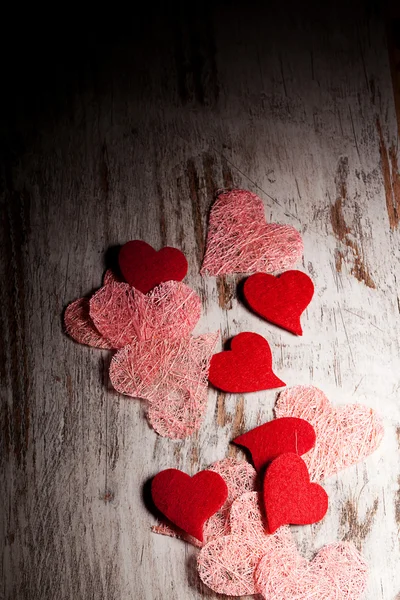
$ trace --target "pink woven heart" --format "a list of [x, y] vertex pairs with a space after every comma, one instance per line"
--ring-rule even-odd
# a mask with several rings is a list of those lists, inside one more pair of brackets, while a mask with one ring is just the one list
[[221, 193], [211, 209], [207, 239], [207, 247], [200, 274], [219, 275], [234, 273], [251, 273], [260, 272], [269, 273], [280, 272], [291, 268], [301, 259], [303, 252], [303, 244], [300, 234], [296, 229], [289, 225], [267, 224], [265, 218], [263, 202], [257, 195], [245, 190], [236, 189], [228, 192]]
[[288, 389], [280, 393], [275, 408], [276, 417], [297, 417], [306, 420], [314, 427], [316, 434], [316, 442], [314, 447], [302, 457], [308, 466], [311, 480], [319, 481], [345, 468], [362, 460], [372, 453], [380, 444], [384, 432], [382, 424], [374, 411], [366, 406], [353, 404], [335, 408], [331, 405], [323, 392], [316, 387], [299, 385]]
[[172, 537], [178, 537], [198, 547], [202, 547], [205, 544], [218, 537], [224, 536], [230, 533], [229, 515], [232, 503], [240, 496], [246, 492], [255, 491], [257, 474], [255, 470], [247, 461], [230, 458], [226, 458], [211, 465], [208, 470], [214, 471], [221, 475], [226, 483], [228, 488], [228, 497], [222, 508], [206, 521], [203, 531], [204, 539], [204, 544], [173, 526], [163, 523], [152, 527], [153, 532]]
[[156, 287], [148, 294], [144, 294], [125, 283], [117, 283], [112, 281], [94, 294], [90, 301], [90, 316], [97, 330], [112, 343], [114, 348], [121, 348], [135, 340], [147, 340], [155, 337], [176, 339], [188, 336], [201, 316], [201, 301], [198, 295], [184, 283], [172, 281], [165, 282]]
[[207, 407], [207, 380], [209, 365], [219, 334], [213, 333], [203, 335], [196, 338], [190, 336], [182, 339], [153, 338], [146, 341], [134, 341], [117, 352], [112, 359], [109, 372], [111, 383], [118, 392], [130, 396], [148, 400], [148, 419], [155, 430], [162, 436], [177, 439], [181, 439], [190, 435], [199, 428]]
[[64, 322], [66, 331], [76, 342], [98, 348], [109, 349], [113, 348], [112, 343], [97, 330], [89, 314], [89, 298], [81, 298], [68, 305], [65, 311], [64, 318]]
[[278, 547], [282, 546], [294, 553], [295, 545], [289, 527], [281, 527], [272, 535], [265, 534], [265, 527], [259, 495], [255, 492], [248, 492], [239, 497], [232, 505], [230, 516], [231, 535], [219, 537], [205, 545], [201, 550], [198, 557], [198, 568], [199, 576], [206, 585], [218, 593], [236, 596], [256, 593], [254, 577], [254, 572], [261, 558]]
[[255, 571], [255, 589], [266, 600], [356, 600], [360, 598], [365, 589], [367, 581], [367, 565], [353, 544], [344, 542], [332, 544], [324, 547], [311, 562], [300, 556], [295, 548], [284, 545], [276, 545], [274, 549], [262, 558]]

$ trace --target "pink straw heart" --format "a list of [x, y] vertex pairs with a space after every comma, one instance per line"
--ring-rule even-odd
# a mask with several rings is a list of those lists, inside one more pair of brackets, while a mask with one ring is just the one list
[[188, 336], [195, 326], [200, 317], [201, 311], [201, 301], [198, 295], [184, 283], [171, 281], [159, 285], [146, 295], [126, 284], [113, 282], [102, 287], [90, 300], [90, 316], [97, 330], [112, 343], [114, 348], [121, 348], [135, 340], [148, 340], [154, 337], [177, 339]]
[[[204, 543], [209, 543], [212, 539], [230, 534], [229, 514], [232, 503], [240, 496], [246, 492], [256, 490], [256, 482], [257, 474], [254, 468], [250, 464], [243, 460], [237, 460], [233, 458], [226, 458], [211, 465], [208, 470], [214, 471], [221, 475], [228, 487], [228, 497], [225, 503], [218, 512], [206, 521], [203, 529]], [[197, 540], [174, 527], [165, 523], [161, 523], [152, 527], [152, 532], [173, 537], [178, 537], [198, 547], [203, 545]]]
[[201, 550], [198, 557], [198, 568], [199, 576], [206, 585], [216, 592], [223, 594], [238, 596], [245, 594], [256, 594], [254, 572], [262, 556], [274, 550], [276, 544], [295, 548], [294, 543], [289, 527], [282, 527], [273, 535], [266, 534], [259, 495], [255, 492], [248, 492], [239, 497], [232, 505], [230, 517], [231, 535], [219, 537], [208, 543]]
[[97, 330], [89, 314], [89, 298], [80, 298], [67, 306], [64, 316], [64, 323], [67, 334], [79, 343], [98, 348], [105, 349], [113, 349], [112, 343]]
[[255, 590], [263, 596], [264, 600], [358, 600], [365, 590], [367, 581], [367, 567], [365, 561], [352, 543], [343, 542], [329, 545], [324, 547], [310, 563], [300, 555], [294, 547], [276, 544], [275, 548], [261, 559], [255, 571]]
[[176, 439], [182, 439], [190, 435], [199, 428], [207, 406], [207, 380], [209, 365], [219, 334], [213, 333], [203, 335], [196, 338], [190, 336], [182, 339], [161, 339], [155, 338], [145, 341], [135, 341], [118, 351], [112, 359], [109, 372], [111, 383], [118, 392], [133, 397], [145, 399], [149, 402], [148, 415], [150, 423], [160, 435]]
[[299, 385], [288, 389], [280, 393], [275, 408], [276, 417], [297, 417], [306, 420], [314, 427], [316, 434], [316, 442], [314, 447], [302, 457], [308, 468], [311, 480], [319, 481], [344, 469], [362, 460], [368, 456], [379, 446], [384, 432], [383, 427], [376, 413], [367, 406], [352, 404], [334, 408], [323, 392], [314, 386], [303, 386]]
[[235, 189], [220, 194], [211, 209], [207, 239], [207, 247], [200, 274], [219, 275], [234, 273], [253, 273], [257, 272], [270, 273], [291, 269], [301, 259], [304, 247], [300, 234], [294, 227], [288, 225], [266, 224], [263, 202], [257, 195], [245, 190]]

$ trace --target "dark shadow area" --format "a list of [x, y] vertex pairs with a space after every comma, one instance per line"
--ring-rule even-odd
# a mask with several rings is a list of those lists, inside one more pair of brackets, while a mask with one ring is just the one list
[[166, 520], [162, 513], [158, 510], [153, 501], [151, 493], [151, 488], [154, 477], [150, 477], [143, 485], [142, 490], [142, 499], [143, 503], [148, 511], [156, 518], [161, 521], [165, 521]]
[[104, 265], [106, 269], [110, 269], [117, 279], [123, 280], [122, 275], [120, 271], [118, 260], [119, 252], [121, 248], [121, 245], [116, 245], [108, 248], [105, 253], [104, 258]]
[[244, 277], [238, 281], [236, 290], [237, 296], [238, 301], [244, 306], [246, 307], [246, 309], [253, 313], [253, 311], [252, 311], [247, 303], [244, 293], [244, 284], [248, 277]]

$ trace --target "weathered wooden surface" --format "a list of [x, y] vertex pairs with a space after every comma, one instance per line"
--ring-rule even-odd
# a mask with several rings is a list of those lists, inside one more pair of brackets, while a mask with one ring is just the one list
[[[373, 5], [295, 11], [276, 2], [275, 10], [234, 6], [177, 10], [172, 17], [156, 10], [151, 32], [148, 18], [107, 25], [70, 39], [59, 60], [60, 49], [68, 40], [55, 37], [38, 51], [25, 40], [26, 53], [9, 86], [21, 100], [5, 114], [3, 132], [7, 133], [2, 175], [1, 322], [1, 456], [3, 463], [1, 536], [4, 541], [0, 594], [5, 600], [147, 600], [215, 598], [196, 578], [194, 549], [181, 542], [149, 533], [153, 519], [142, 502], [142, 485], [161, 468], [176, 467], [192, 473], [225, 456], [240, 452], [228, 444], [233, 437], [272, 416], [275, 391], [237, 397], [209, 392], [209, 408], [203, 427], [195, 437], [178, 443], [157, 437], [144, 418], [145, 405], [112, 392], [107, 380], [108, 353], [76, 345], [62, 331], [61, 317], [65, 304], [100, 285], [106, 250], [131, 238], [143, 238], [157, 247], [165, 243], [182, 248], [190, 262], [189, 284], [201, 294], [204, 312], [196, 332], [220, 330], [224, 339], [242, 330], [260, 331], [271, 343], [277, 372], [288, 384], [313, 383], [325, 391], [334, 403], [362, 402], [380, 411], [387, 431], [381, 448], [365, 462], [325, 482], [331, 503], [328, 516], [321, 524], [296, 531], [301, 550], [308, 556], [326, 543], [349, 538], [363, 551], [371, 570], [366, 600], [400, 599], [399, 540], [400, 515], [399, 300], [400, 183], [398, 142], [399, 90], [399, 39], [392, 30], [389, 62], [383, 17]], [[236, 299], [236, 278], [202, 279], [198, 273], [204, 247], [208, 211], [216, 189], [233, 186], [249, 188], [264, 198], [267, 220], [293, 224], [303, 233], [305, 244], [303, 268], [315, 281], [316, 296], [305, 317], [305, 334], [300, 340], [252, 316]], [[47, 56], [47, 69], [35, 60]], [[397, 82], [393, 96], [391, 73]]]

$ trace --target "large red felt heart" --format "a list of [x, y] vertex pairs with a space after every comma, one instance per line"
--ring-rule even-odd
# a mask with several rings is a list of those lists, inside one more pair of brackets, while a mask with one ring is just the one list
[[188, 264], [184, 255], [180, 250], [167, 246], [158, 251], [144, 241], [139, 240], [136, 240], [125, 243], [120, 250], [118, 259], [121, 272], [124, 278], [130, 285], [144, 293], [148, 292], [157, 285], [170, 280], [181, 281], [186, 276], [188, 268]]
[[328, 497], [324, 489], [318, 484], [310, 482], [309, 474], [305, 462], [295, 453], [285, 453], [276, 458], [267, 469], [264, 480], [264, 489], [263, 493], [269, 532], [273, 533], [281, 526], [287, 524], [303, 525], [310, 524], [320, 521], [326, 513], [328, 508]]
[[249, 277], [245, 282], [243, 291], [246, 301], [252, 310], [268, 321], [298, 335], [302, 335], [302, 328], [299, 318], [311, 301], [314, 293], [314, 285], [308, 275], [300, 271], [290, 270], [277, 277], [263, 273], [257, 273]]
[[214, 355], [211, 360], [209, 374], [209, 380], [213, 386], [226, 392], [237, 393], [251, 392], [285, 386], [284, 382], [279, 379], [272, 371], [272, 354], [267, 340], [258, 334], [249, 332], [242, 332], [233, 338], [231, 342], [231, 350], [221, 352]]
[[246, 433], [234, 439], [234, 443], [249, 449], [255, 468], [259, 472], [265, 468], [267, 464], [280, 455], [286, 453], [294, 453], [301, 455], [307, 452], [314, 446], [316, 437], [314, 429], [311, 424], [303, 419], [288, 417], [273, 420], [253, 429]]
[[256, 195], [246, 190], [234, 189], [220, 194], [211, 209], [207, 239], [207, 247], [200, 274], [219, 275], [234, 273], [279, 272], [292, 268], [303, 255], [303, 243], [299, 232], [291, 225], [266, 224], [263, 201]]
[[223, 478], [216, 472], [205, 470], [198, 473], [192, 477], [176, 469], [166, 469], [155, 476], [152, 482], [151, 491], [154, 504], [170, 521], [192, 536], [203, 542], [203, 528], [205, 521], [213, 515], [226, 501], [228, 494], [228, 488]]
[[316, 445], [303, 457], [310, 472], [311, 481], [319, 481], [341, 470], [362, 460], [372, 453], [380, 445], [384, 432], [382, 424], [377, 414], [369, 407], [356, 404], [351, 404], [338, 407], [332, 406], [324, 393], [319, 389], [313, 386], [305, 386], [297, 385], [281, 392], [276, 403], [275, 412], [277, 417], [296, 417], [304, 419], [312, 424], [316, 432]]
[[[223, 478], [227, 485], [228, 491], [228, 496], [226, 501], [222, 507], [212, 516], [206, 522], [203, 529], [204, 544], [214, 539], [227, 535], [231, 532], [229, 519], [229, 515], [232, 503], [246, 492], [257, 490], [257, 474], [254, 468], [245, 460], [239, 460], [232, 458], [226, 458], [211, 465], [208, 470], [215, 471]], [[174, 526], [170, 525], [165, 522], [160, 522], [159, 524], [152, 527], [152, 531], [159, 534], [180, 538], [200, 548], [203, 544], [186, 534], [182, 534], [182, 532]]]

